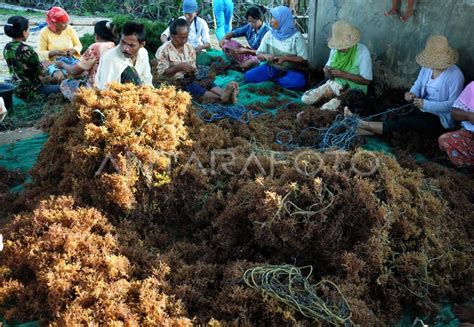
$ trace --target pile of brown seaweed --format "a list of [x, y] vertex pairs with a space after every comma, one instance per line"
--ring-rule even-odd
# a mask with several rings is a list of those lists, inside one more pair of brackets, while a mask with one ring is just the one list
[[[248, 124], [224, 120], [214, 124], [204, 124], [192, 110], [186, 110], [190, 97], [167, 87], [157, 90], [129, 86], [115, 86], [109, 91], [82, 91], [77, 100], [56, 123], [35, 169], [34, 183], [20, 199], [31, 207], [0, 231], [7, 241], [5, 253], [0, 254], [0, 315], [22, 321], [36, 319], [58, 325], [70, 323], [164, 325], [206, 324], [213, 325], [315, 325], [298, 311], [245, 284], [242, 277], [246, 269], [257, 266], [288, 264], [313, 267], [312, 284], [324, 278], [337, 284], [351, 307], [353, 323], [364, 326], [395, 322], [408, 307], [424, 314], [433, 313], [440, 300], [465, 300], [472, 295], [472, 213], [474, 209], [474, 183], [465, 182], [469, 177], [436, 165], [421, 166], [407, 161], [403, 167], [392, 157], [359, 149], [349, 152], [318, 152], [305, 148], [290, 149], [275, 142], [276, 135], [283, 130], [298, 134], [300, 129], [326, 127], [336, 114], [306, 109], [302, 119], [295, 123], [297, 110], [287, 110], [274, 117], [268, 115], [254, 119]], [[93, 110], [99, 110], [106, 120], [95, 121]], [[126, 161], [127, 153], [138, 161]]]

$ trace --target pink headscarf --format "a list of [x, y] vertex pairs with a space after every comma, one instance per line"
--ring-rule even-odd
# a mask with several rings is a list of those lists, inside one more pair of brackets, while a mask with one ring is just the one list
[[455, 102], [454, 107], [455, 107], [466, 110], [466, 111], [470, 111], [474, 112], [474, 82], [472, 82], [468, 85], [467, 85], [458, 98]]
[[48, 27], [52, 32], [56, 32], [56, 24], [59, 23], [68, 23], [69, 21], [69, 16], [67, 12], [62, 8], [60, 7], [52, 7], [47, 13], [46, 18], [46, 22]]

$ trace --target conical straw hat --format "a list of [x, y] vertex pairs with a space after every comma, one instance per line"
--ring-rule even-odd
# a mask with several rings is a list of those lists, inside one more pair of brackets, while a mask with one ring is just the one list
[[338, 50], [351, 48], [353, 46], [358, 43], [361, 38], [361, 33], [359, 29], [353, 26], [346, 21], [342, 20], [338, 21], [332, 25], [332, 35], [328, 42], [329, 48]]
[[420, 66], [428, 68], [444, 70], [455, 64], [458, 60], [459, 54], [457, 50], [452, 48], [449, 44], [447, 38], [441, 35], [433, 35], [428, 38], [426, 44], [425, 49], [419, 53], [416, 57], [416, 61]]

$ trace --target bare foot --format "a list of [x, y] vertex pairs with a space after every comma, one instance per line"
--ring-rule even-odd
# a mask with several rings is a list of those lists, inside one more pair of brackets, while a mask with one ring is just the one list
[[344, 108], [344, 117], [348, 117], [353, 115], [353, 114], [347, 106], [345, 107]]
[[361, 128], [357, 128], [356, 131], [356, 135], [363, 136], [371, 136], [376, 135], [372, 132]]
[[301, 122], [304, 114], [304, 111], [299, 112], [296, 116], [296, 120], [297, 122]]
[[387, 16], [397, 15], [399, 14], [399, 10], [395, 8], [391, 8], [390, 10], [384, 13], [384, 16], [389, 17]]
[[[374, 135], [374, 134], [370, 129], [369, 127], [370, 123], [358, 118], [357, 121], [358, 121], [357, 132], [358, 135]], [[349, 109], [347, 106], [345, 107], [344, 108], [344, 117], [347, 118], [354, 115]]]
[[454, 305], [453, 308], [454, 313], [461, 322], [474, 323], [474, 304], [470, 304], [458, 305]]
[[228, 84], [227, 84], [221, 96], [221, 102], [224, 103], [229, 103], [230, 101], [230, 99], [234, 90], [234, 86], [230, 83]]
[[406, 11], [404, 15], [399, 18], [404, 22], [408, 22], [406, 21], [412, 16], [414, 16], [414, 11]]
[[63, 80], [64, 79], [64, 75], [61, 70], [56, 70], [53, 74], [53, 76], [56, 80], [57, 81], [59, 82]]

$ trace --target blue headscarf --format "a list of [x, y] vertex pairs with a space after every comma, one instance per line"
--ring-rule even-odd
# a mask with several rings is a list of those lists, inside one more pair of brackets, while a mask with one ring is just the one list
[[288, 7], [284, 6], [280, 6], [275, 8], [270, 11], [273, 17], [277, 20], [279, 25], [278, 29], [272, 29], [272, 35], [278, 40], [282, 41], [292, 36], [299, 31], [296, 29], [294, 20], [292, 12]]
[[192, 13], [197, 12], [198, 6], [196, 0], [184, 0], [183, 3], [183, 12], [184, 14], [188, 13]]

